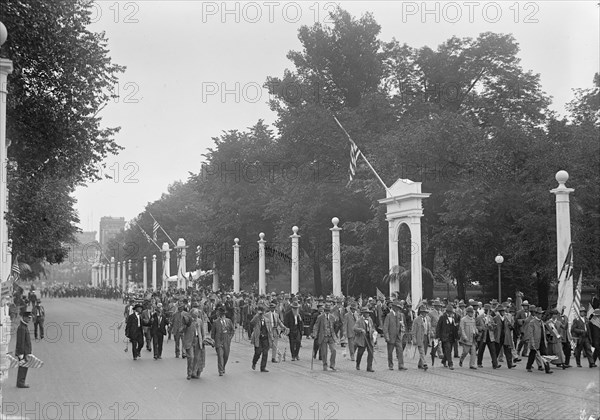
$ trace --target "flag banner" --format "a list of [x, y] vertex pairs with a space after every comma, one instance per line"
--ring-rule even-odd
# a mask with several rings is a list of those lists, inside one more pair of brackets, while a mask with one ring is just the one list
[[599, 328], [600, 328], [600, 316], [593, 316], [595, 317], [591, 318], [589, 322]]
[[407, 296], [406, 301], [407, 305], [412, 306], [412, 303], [410, 291]]
[[162, 230], [169, 240], [175, 247], [176, 245], [176, 244], [168, 234], [165, 230], [158, 222], [151, 213], [148, 213], [152, 218], [154, 222], [153, 225], [153, 232], [157, 231], [158, 229]]
[[567, 254], [558, 278], [558, 297], [556, 309], [561, 312], [563, 307], [565, 307], [565, 313], [569, 314], [571, 310], [571, 306], [573, 302], [573, 277], [572, 273], [573, 263], [573, 253], [572, 244], [569, 246]]
[[160, 226], [156, 220], [155, 220], [153, 224], [153, 240], [156, 241], [157, 241], [157, 233]]
[[580, 275], [578, 281], [575, 292], [575, 295], [573, 299], [573, 303], [571, 307], [571, 311], [567, 314], [569, 322], [569, 325], [571, 325], [574, 319], [579, 318], [579, 314], [581, 306], [581, 300], [582, 278], [582, 271], [580, 271]]
[[349, 175], [350, 181], [352, 181], [356, 173], [357, 161], [360, 154], [361, 153], [357, 145], [349, 138], [351, 144], [350, 151], [350, 156]]
[[385, 295], [377, 288], [376, 289], [377, 296], [378, 300], [380, 298], [385, 299]]
[[12, 355], [7, 353], [7, 358], [10, 363], [9, 368], [23, 367], [28, 368], [40, 368], [43, 366], [44, 362], [32, 354], [27, 355], [24, 359], [20, 360]]
[[140, 230], [147, 241], [149, 243], [151, 243], [155, 245], [159, 250], [159, 251], [163, 251], [161, 249], [156, 242], [156, 241], [151, 238], [140, 225], [136, 223], [136, 224]]

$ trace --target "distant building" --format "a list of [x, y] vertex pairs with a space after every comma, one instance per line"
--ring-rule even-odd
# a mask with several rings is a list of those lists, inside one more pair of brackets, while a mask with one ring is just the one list
[[126, 223], [124, 217], [114, 218], [116, 217], [102, 217], [100, 221], [99, 238], [99, 242], [102, 249], [105, 249], [108, 242], [116, 236], [120, 232], [124, 229]]

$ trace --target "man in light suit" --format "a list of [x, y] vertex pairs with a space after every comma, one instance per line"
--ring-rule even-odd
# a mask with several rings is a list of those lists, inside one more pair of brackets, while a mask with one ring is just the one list
[[199, 308], [193, 308], [190, 313], [183, 316], [183, 323], [185, 327], [183, 339], [183, 347], [186, 353], [187, 363], [187, 379], [198, 379], [205, 365], [205, 360], [204, 339], [206, 335], [204, 328], [204, 320], [200, 316]]
[[44, 340], [44, 330], [45, 310], [43, 306], [41, 306], [41, 300], [37, 299], [35, 305], [32, 310], [33, 319], [34, 327], [34, 337], [37, 341], [38, 337], [38, 328], [39, 326], [40, 339]]
[[488, 349], [492, 360], [492, 365], [494, 369], [496, 369], [502, 366], [498, 364], [494, 337], [495, 327], [493, 318], [490, 314], [491, 306], [490, 304], [484, 304], [484, 314], [476, 317], [476, 324], [478, 331], [478, 354], [477, 356], [478, 368], [483, 368], [482, 363], [486, 345]]
[[331, 353], [329, 367], [333, 371], [335, 371], [335, 359], [336, 355], [334, 335], [334, 324], [336, 320], [334, 316], [331, 313], [331, 306], [328, 302], [324, 308], [324, 313], [318, 316], [313, 329], [313, 336], [317, 341], [323, 361], [323, 370], [328, 370], [327, 357], [327, 351], [329, 347]]
[[429, 320], [427, 307], [423, 305], [418, 308], [418, 315], [413, 324], [413, 341], [419, 352], [419, 357], [418, 368], [426, 371], [428, 368], [426, 361], [426, 354], [432, 335], [432, 328]]
[[217, 352], [217, 359], [219, 376], [223, 376], [225, 373], [225, 368], [229, 357], [230, 349], [230, 344], [234, 334], [234, 329], [233, 322], [225, 316], [226, 312], [225, 308], [220, 305], [217, 309], [218, 319], [213, 322], [213, 326], [211, 332], [211, 336], [215, 343], [215, 347]]
[[162, 306], [158, 306], [155, 312], [152, 317], [150, 330], [152, 335], [154, 354], [154, 360], [162, 359], [162, 353], [164, 337], [167, 333], [166, 328], [169, 322], [167, 318], [163, 313]]
[[343, 334], [346, 338], [348, 343], [348, 349], [350, 356], [350, 361], [355, 361], [355, 356], [356, 350], [354, 342], [355, 334], [354, 330], [354, 326], [359, 315], [356, 310], [357, 307], [356, 302], [352, 302], [349, 306], [349, 311], [345, 315], [343, 321], [343, 326], [342, 328]]
[[[532, 372], [532, 366], [535, 359], [536, 361], [536, 355], [541, 355], [545, 353], [547, 347], [545, 326], [540, 318], [543, 313], [542, 307], [539, 307], [531, 310], [533, 316], [531, 320], [529, 320], [525, 333], [525, 337], [529, 344], [530, 351], [527, 362], [526, 368], [528, 372]], [[549, 363], [544, 362], [544, 366], [546, 374], [552, 374], [553, 372], [550, 368]]]
[[252, 369], [255, 370], [259, 357], [261, 360], [260, 372], [269, 372], [266, 368], [269, 349], [271, 345], [272, 336], [271, 325], [265, 318], [264, 313], [265, 308], [260, 304], [257, 309], [257, 313], [250, 322], [252, 330], [252, 334], [250, 340], [255, 349], [252, 364]]
[[388, 364], [389, 370], [394, 370], [393, 359], [393, 353], [395, 348], [398, 361], [398, 370], [408, 370], [404, 367], [402, 343], [402, 338], [405, 328], [404, 314], [402, 312], [402, 305], [400, 301], [394, 300], [392, 303], [392, 308], [387, 315], [383, 324], [383, 332], [385, 340], [387, 344]]
[[368, 307], [363, 307], [361, 310], [361, 315], [354, 325], [354, 329], [355, 335], [354, 340], [357, 347], [356, 369], [360, 371], [360, 363], [365, 350], [366, 349], [368, 353], [367, 358], [367, 372], [374, 372], [372, 367], [373, 359], [373, 341], [374, 323], [370, 316], [371, 312]]
[[278, 363], [277, 357], [278, 347], [278, 340], [281, 332], [285, 330], [286, 328], [281, 319], [279, 314], [276, 310], [278, 305], [273, 301], [269, 306], [269, 312], [265, 314], [265, 318], [270, 325], [270, 330], [272, 335], [271, 340], [272, 359], [272, 363]]

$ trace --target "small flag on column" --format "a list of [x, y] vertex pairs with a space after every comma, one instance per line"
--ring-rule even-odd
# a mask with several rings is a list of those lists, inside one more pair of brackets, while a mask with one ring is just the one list
[[153, 228], [153, 239], [156, 243], [157, 239], [157, 234], [158, 230], [160, 227], [159, 223], [155, 220], [154, 219]]
[[376, 287], [377, 298], [380, 299], [385, 299], [385, 295], [377, 288]]

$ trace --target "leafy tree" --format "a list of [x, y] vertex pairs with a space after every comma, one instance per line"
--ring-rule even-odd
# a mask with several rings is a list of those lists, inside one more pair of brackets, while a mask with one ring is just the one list
[[51, 2], [35, 0], [11, 0], [0, 3], [0, 15], [9, 32], [9, 38], [2, 51], [2, 55], [13, 60], [14, 71], [8, 78], [7, 137], [11, 143], [8, 154], [11, 164], [8, 171], [8, 187], [11, 192], [7, 219], [14, 252], [22, 255], [22, 259], [29, 261], [44, 259], [51, 263], [60, 263], [66, 256], [65, 248], [60, 244], [73, 242], [74, 225], [79, 221], [73, 209], [74, 200], [70, 196], [75, 187], [88, 181], [98, 179], [101, 162], [110, 154], [115, 154], [121, 149], [113, 139], [119, 128], [103, 128], [98, 113], [116, 93], [111, 90], [124, 68], [111, 62], [104, 33], [93, 33], [86, 28], [90, 23], [91, 10], [89, 2], [74, 0]]

